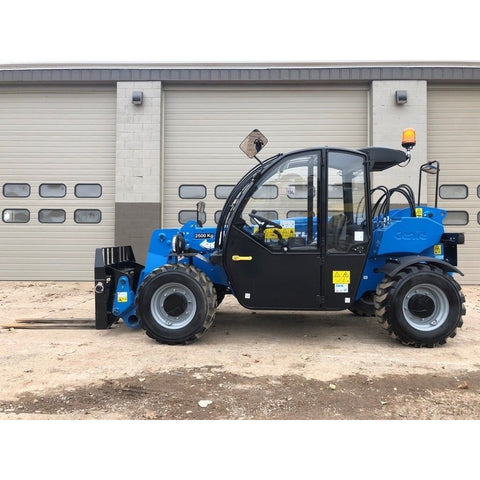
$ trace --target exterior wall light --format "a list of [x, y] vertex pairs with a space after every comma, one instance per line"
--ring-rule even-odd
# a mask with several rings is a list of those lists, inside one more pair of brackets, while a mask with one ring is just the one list
[[134, 91], [132, 94], [132, 104], [135, 105], [142, 105], [143, 101], [143, 92], [141, 91]]
[[395, 93], [396, 104], [398, 105], [402, 105], [407, 103], [407, 91], [405, 90], [397, 90]]

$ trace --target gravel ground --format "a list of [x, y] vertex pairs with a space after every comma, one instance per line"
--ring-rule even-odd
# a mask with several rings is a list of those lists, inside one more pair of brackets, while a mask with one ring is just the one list
[[[476, 419], [480, 417], [480, 348], [478, 340], [480, 329], [480, 288], [465, 285], [467, 313], [457, 335], [443, 346], [431, 349], [419, 349], [403, 346], [382, 329], [375, 318], [357, 317], [348, 312], [321, 313], [253, 312], [244, 309], [232, 298], [227, 298], [217, 311], [215, 324], [200, 341], [188, 346], [159, 345], [140, 330], [132, 330], [120, 323], [105, 331], [71, 326], [67, 328], [0, 329], [0, 419], [278, 419], [434, 419]], [[39, 282], [3, 282], [2, 325], [12, 325], [19, 319], [63, 319], [67, 322], [80, 318], [93, 320], [94, 296], [91, 283]]]

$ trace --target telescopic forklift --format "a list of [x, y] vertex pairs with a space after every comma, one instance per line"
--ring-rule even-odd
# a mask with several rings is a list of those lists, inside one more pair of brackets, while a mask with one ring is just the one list
[[[197, 203], [197, 219], [189, 221], [180, 228], [154, 229], [144, 265], [137, 263], [131, 246], [96, 248], [95, 270], [96, 329], [105, 329], [121, 319], [130, 328], [142, 327], [155, 341], [170, 344], [188, 344], [198, 339], [212, 326], [216, 310], [226, 295], [233, 295], [243, 307], [254, 310], [323, 311], [351, 310], [355, 315], [374, 315], [391, 334], [405, 344], [417, 347], [442, 345], [462, 326], [466, 300], [453, 274], [462, 274], [457, 267], [457, 245], [464, 243], [464, 233], [445, 233], [443, 222], [447, 213], [437, 207], [439, 164], [435, 161], [421, 165], [417, 201], [410, 185], [370, 188], [371, 173], [407, 165], [416, 142], [414, 129], [405, 129], [402, 138], [403, 150], [380, 147], [369, 147], [356, 150], [330, 147], [310, 148], [274, 156], [262, 161], [257, 156], [268, 141], [258, 129], [250, 133], [240, 145], [245, 154], [258, 162], [231, 190], [215, 227], [205, 226], [205, 203]], [[422, 173], [436, 174], [435, 207], [420, 204]]]

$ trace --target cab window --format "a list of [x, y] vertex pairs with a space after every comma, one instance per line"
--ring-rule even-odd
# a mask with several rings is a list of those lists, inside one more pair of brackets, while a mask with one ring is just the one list
[[318, 175], [319, 155], [315, 151], [288, 156], [271, 170], [249, 193], [249, 197], [237, 218], [235, 224], [272, 250], [284, 250], [317, 248], [317, 215]]
[[365, 253], [368, 233], [366, 218], [365, 189], [365, 176], [364, 157], [355, 153], [338, 151], [328, 151], [328, 185], [326, 243], [328, 253]]

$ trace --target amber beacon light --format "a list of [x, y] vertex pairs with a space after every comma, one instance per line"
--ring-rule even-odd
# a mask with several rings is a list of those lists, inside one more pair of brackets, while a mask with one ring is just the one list
[[415, 129], [411, 128], [408, 128], [403, 130], [402, 137], [402, 146], [408, 150], [412, 149], [416, 144], [416, 134]]

